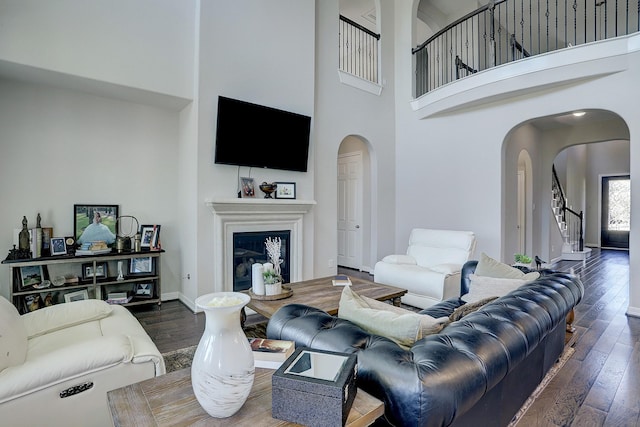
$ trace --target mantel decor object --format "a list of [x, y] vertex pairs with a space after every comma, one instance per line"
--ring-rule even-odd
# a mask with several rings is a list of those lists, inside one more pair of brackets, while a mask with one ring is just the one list
[[276, 192], [277, 184], [273, 183], [262, 182], [259, 187], [261, 191], [265, 193], [264, 199], [268, 199], [273, 198], [272, 194], [275, 190]]
[[202, 407], [211, 417], [224, 418], [232, 416], [243, 406], [252, 388], [255, 374], [253, 353], [240, 323], [241, 309], [251, 300], [249, 295], [237, 292], [217, 292], [198, 297], [195, 302], [198, 309], [202, 309], [205, 314], [205, 329], [195, 352], [191, 368], [191, 377], [194, 394]]

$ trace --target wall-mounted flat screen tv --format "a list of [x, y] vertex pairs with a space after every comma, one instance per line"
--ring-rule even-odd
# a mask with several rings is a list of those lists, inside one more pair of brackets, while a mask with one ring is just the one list
[[221, 96], [218, 97], [218, 108], [215, 153], [215, 163], [306, 172], [308, 158], [311, 118], [304, 115]]

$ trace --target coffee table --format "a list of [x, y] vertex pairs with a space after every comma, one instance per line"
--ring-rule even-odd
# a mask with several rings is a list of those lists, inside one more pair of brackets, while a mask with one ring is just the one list
[[[289, 297], [277, 300], [263, 300], [252, 297], [247, 307], [269, 319], [281, 306], [297, 303], [309, 305], [322, 310], [332, 315], [337, 315], [343, 286], [333, 286], [332, 281], [335, 275], [321, 278], [287, 284], [285, 286], [290, 287], [294, 293]], [[359, 295], [382, 301], [391, 300], [395, 306], [399, 306], [401, 297], [406, 294], [408, 290], [377, 283], [356, 277], [350, 277], [352, 290]], [[242, 292], [249, 293], [248, 289]]]
[[[190, 367], [180, 370], [111, 391], [107, 393], [108, 402], [115, 427], [134, 426], [184, 426], [188, 425], [209, 426], [245, 426], [249, 427], [262, 426], [295, 426], [296, 424], [272, 418], [271, 413], [272, 394], [271, 381], [274, 370], [256, 367], [253, 387], [247, 400], [240, 410], [229, 418], [213, 418], [204, 411], [193, 394]], [[346, 426], [351, 427], [369, 426], [384, 413], [384, 403], [359, 388], [347, 420]]]

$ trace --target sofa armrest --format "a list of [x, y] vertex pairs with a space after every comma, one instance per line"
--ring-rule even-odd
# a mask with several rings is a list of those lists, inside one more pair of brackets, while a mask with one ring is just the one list
[[417, 263], [415, 258], [409, 255], [399, 254], [395, 254], [386, 256], [382, 260], [382, 262], [393, 264], [401, 264], [416, 265]]
[[21, 365], [7, 368], [0, 372], [0, 404], [55, 385], [70, 379], [106, 369], [119, 364], [131, 362], [133, 350], [129, 337], [122, 335], [100, 337], [65, 347], [42, 356], [27, 360]]
[[111, 314], [113, 307], [103, 301], [94, 299], [90, 299], [62, 304], [58, 304], [28, 313], [21, 316], [30, 339], [35, 337], [80, 324], [105, 318]]

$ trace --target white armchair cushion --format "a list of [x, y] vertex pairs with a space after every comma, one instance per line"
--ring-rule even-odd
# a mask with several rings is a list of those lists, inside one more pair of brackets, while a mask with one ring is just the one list
[[68, 345], [55, 350], [30, 359], [20, 366], [11, 367], [0, 372], [0, 403], [47, 387], [70, 378], [102, 370], [121, 363], [129, 362], [133, 355], [133, 347], [128, 337], [124, 335], [114, 335], [116, 336], [97, 337], [89, 341], [80, 342], [74, 345]]
[[417, 264], [415, 258], [409, 255], [399, 254], [392, 254], [394, 255], [389, 255], [384, 257], [382, 261], [387, 263], [396, 264], [400, 264], [415, 265]]
[[462, 265], [458, 264], [447, 263], [449, 264], [440, 264], [430, 267], [430, 269], [438, 273], [444, 274], [447, 275], [458, 273], [462, 270]]
[[25, 361], [28, 345], [27, 332], [23, 322], [15, 306], [5, 298], [0, 296], [0, 372], [6, 368], [21, 364]]
[[112, 312], [112, 306], [103, 301], [94, 299], [85, 300], [59, 304], [49, 307], [45, 310], [37, 310], [26, 314], [22, 316], [23, 321], [29, 338], [35, 337], [80, 324], [105, 318]]

